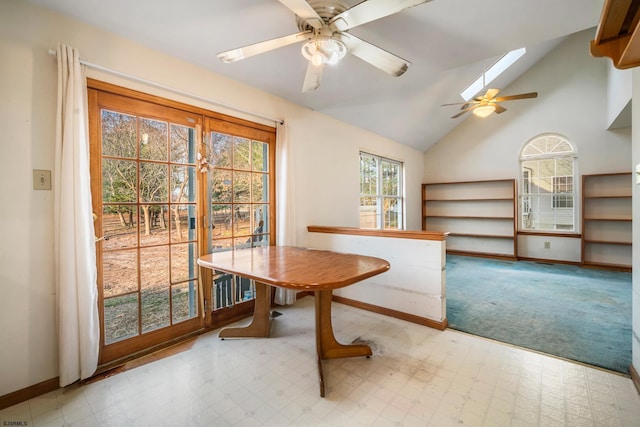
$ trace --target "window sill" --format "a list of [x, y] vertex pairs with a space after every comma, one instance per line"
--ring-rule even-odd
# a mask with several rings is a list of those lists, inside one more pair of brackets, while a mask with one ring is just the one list
[[543, 236], [561, 237], [574, 238], [581, 238], [581, 233], [575, 232], [566, 232], [547, 230], [534, 231], [522, 230], [518, 230], [516, 235], [520, 235]]

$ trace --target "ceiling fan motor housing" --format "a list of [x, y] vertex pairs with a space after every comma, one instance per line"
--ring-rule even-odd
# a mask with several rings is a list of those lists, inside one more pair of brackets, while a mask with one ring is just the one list
[[[309, 4], [323, 20], [325, 25], [327, 25], [331, 19], [348, 9], [343, 3], [320, 1], [309, 1]], [[299, 30], [304, 31], [313, 30], [313, 27], [310, 25], [303, 19], [296, 15], [296, 22]]]

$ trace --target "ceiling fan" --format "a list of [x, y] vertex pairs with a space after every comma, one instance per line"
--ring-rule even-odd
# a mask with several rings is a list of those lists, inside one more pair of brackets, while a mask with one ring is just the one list
[[309, 61], [303, 85], [302, 92], [309, 92], [319, 88], [325, 65], [338, 63], [348, 52], [393, 76], [401, 76], [412, 63], [369, 43], [349, 33], [350, 29], [399, 12], [405, 9], [430, 1], [431, 0], [370, 0], [361, 2], [350, 8], [334, 1], [311, 1], [311, 5], [306, 0], [277, 0], [295, 14], [300, 32], [219, 53], [217, 57], [228, 63], [244, 59], [298, 42], [304, 42], [301, 53]]
[[501, 102], [522, 99], [533, 98], [537, 98], [537, 92], [533, 92], [507, 96], [497, 97], [495, 96], [499, 93], [499, 89], [492, 88], [494, 89], [488, 89], [483, 95], [474, 97], [474, 98], [466, 102], [459, 103], [441, 104], [444, 106], [461, 105], [461, 111], [450, 118], [455, 118], [459, 117], [467, 112], [472, 111], [474, 115], [481, 117], [486, 117], [492, 113], [499, 114], [507, 110], [497, 103]]

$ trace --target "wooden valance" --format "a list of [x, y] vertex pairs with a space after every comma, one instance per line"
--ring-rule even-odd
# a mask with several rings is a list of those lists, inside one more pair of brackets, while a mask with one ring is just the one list
[[640, 0], [605, 0], [595, 39], [590, 42], [590, 53], [596, 57], [607, 57], [611, 58], [615, 67], [619, 69], [631, 68], [640, 65], [640, 35], [638, 29], [638, 24], [640, 20]]

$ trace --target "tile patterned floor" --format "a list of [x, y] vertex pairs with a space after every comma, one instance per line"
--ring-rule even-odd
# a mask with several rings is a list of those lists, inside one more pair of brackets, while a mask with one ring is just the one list
[[0, 426], [262, 426], [534, 426], [640, 426], [640, 398], [629, 378], [449, 330], [443, 332], [338, 304], [333, 305], [333, 320], [336, 337], [340, 342], [365, 341], [372, 346], [374, 357], [330, 360], [326, 362], [327, 396], [320, 399], [315, 350], [313, 298], [307, 296], [293, 306], [277, 309], [284, 315], [274, 320], [271, 339], [219, 340], [215, 332], [200, 336], [189, 350], [89, 384], [58, 390], [0, 411]]

